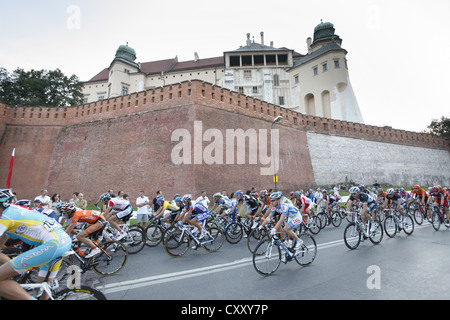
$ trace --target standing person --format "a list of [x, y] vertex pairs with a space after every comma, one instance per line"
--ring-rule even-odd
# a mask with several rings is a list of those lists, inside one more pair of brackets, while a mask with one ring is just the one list
[[137, 213], [137, 222], [138, 226], [140, 226], [145, 229], [146, 223], [149, 221], [148, 214], [149, 203], [150, 204], [148, 197], [145, 194], [143, 190], [140, 191], [140, 196], [136, 199]]
[[75, 203], [75, 205], [78, 209], [79, 208], [83, 210], [86, 210], [87, 206], [87, 202], [84, 198], [84, 194], [83, 193], [79, 193], [78, 195], [78, 199]]
[[157, 199], [161, 196], [162, 196], [162, 194], [161, 190], [158, 190], [156, 193], [156, 195], [153, 200], [152, 202], [153, 204], [153, 211], [154, 213], [157, 212], [160, 207], [159, 203], [158, 205]]
[[44, 208], [42, 209], [47, 209], [51, 208], [51, 200], [49, 196], [48, 197], [48, 193], [47, 189], [41, 189], [40, 195], [35, 198], [35, 200], [38, 200], [42, 203], [40, 205]]
[[207, 207], [209, 207], [210, 201], [206, 194], [206, 191], [202, 191], [200, 196], [197, 198], [196, 202], [200, 201]]

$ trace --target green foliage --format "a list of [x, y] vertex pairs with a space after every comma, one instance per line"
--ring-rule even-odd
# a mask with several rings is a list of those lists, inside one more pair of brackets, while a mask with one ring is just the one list
[[442, 116], [440, 120], [436, 119], [434, 119], [428, 127], [427, 126], [429, 132], [436, 135], [450, 138], [450, 118]]
[[68, 78], [60, 69], [52, 70], [33, 70], [28, 71], [18, 68], [10, 74], [5, 68], [0, 68], [0, 101], [11, 106], [29, 106], [52, 107], [61, 107], [77, 105], [82, 103], [83, 96], [82, 91], [83, 85], [75, 74]]

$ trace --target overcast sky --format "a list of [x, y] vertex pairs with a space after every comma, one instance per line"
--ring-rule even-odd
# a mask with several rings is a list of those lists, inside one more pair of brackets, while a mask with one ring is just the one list
[[293, 1], [243, 0], [173, 0], [169, 1], [137, 0], [70, 0], [26, 0], [14, 1], [0, 0], [0, 65], [12, 72], [17, 66], [26, 69], [60, 69], [67, 75], [75, 74], [83, 81], [88, 80], [110, 64], [119, 45], [127, 43], [136, 50], [138, 63], [178, 57], [179, 61], [192, 60], [196, 51], [201, 58], [222, 56], [224, 51], [234, 50], [245, 44], [246, 33], [251, 33], [259, 43], [261, 30], [265, 33], [265, 44], [273, 41], [275, 47], [287, 47], [306, 55], [306, 37], [313, 37], [313, 29], [321, 21], [333, 23], [337, 34], [343, 39], [342, 45], [347, 51], [350, 79], [365, 123], [378, 126], [387, 125], [395, 128], [421, 132], [434, 119], [450, 115], [450, 105], [447, 97], [450, 90], [450, 24], [449, 19], [450, 1], [446, 0], [349, 0]]

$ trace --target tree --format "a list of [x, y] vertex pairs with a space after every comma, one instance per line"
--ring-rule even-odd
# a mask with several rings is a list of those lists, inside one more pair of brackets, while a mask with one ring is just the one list
[[83, 84], [76, 75], [68, 77], [59, 69], [47, 71], [47, 70], [33, 70], [28, 71], [18, 68], [10, 74], [5, 68], [0, 68], [0, 101], [11, 106], [33, 106], [50, 107], [48, 106], [60, 107], [78, 105], [82, 104], [83, 96], [82, 92]]
[[442, 116], [440, 120], [434, 119], [432, 120], [431, 124], [427, 127], [429, 132], [436, 135], [444, 137], [449, 137], [450, 139], [450, 118]]

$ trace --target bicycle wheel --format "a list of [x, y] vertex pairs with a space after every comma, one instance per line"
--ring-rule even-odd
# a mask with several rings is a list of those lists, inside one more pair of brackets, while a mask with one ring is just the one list
[[325, 227], [328, 223], [328, 218], [326, 213], [322, 212], [321, 212], [316, 216], [319, 218], [320, 222], [320, 229], [326, 228]]
[[312, 221], [309, 225], [308, 228], [311, 233], [315, 235], [319, 233], [322, 228], [321, 223], [321, 221], [319, 217], [315, 216], [312, 217]]
[[437, 232], [440, 229], [441, 221], [440, 217], [438, 212], [434, 212], [432, 216], [432, 217], [431, 223], [433, 227]]
[[227, 241], [231, 244], [236, 244], [242, 239], [243, 235], [243, 227], [240, 223], [236, 222], [232, 222], [234, 223], [229, 224], [225, 230], [225, 237]]
[[269, 275], [275, 272], [279, 267], [281, 263], [281, 251], [278, 245], [275, 244], [270, 238], [266, 238], [257, 245], [253, 254], [253, 265], [255, 269], [259, 274], [264, 275]]
[[390, 215], [391, 216], [387, 216], [384, 221], [384, 230], [387, 236], [391, 238], [395, 236], [397, 232], [397, 225], [394, 216]]
[[422, 224], [424, 220], [424, 216], [422, 211], [420, 210], [422, 209], [415, 209], [413, 212], [414, 221], [419, 225], [421, 225]]
[[222, 246], [224, 241], [224, 237], [223, 233], [219, 228], [215, 227], [209, 227], [211, 228], [207, 228], [207, 233], [201, 241], [201, 243], [204, 249], [209, 252], [215, 252], [219, 250]]
[[159, 226], [155, 224], [148, 225], [145, 230], [146, 240], [145, 244], [150, 247], [154, 247], [160, 244], [163, 238], [164, 233], [163, 229]]
[[190, 247], [190, 238], [187, 233], [177, 229], [171, 232], [166, 234], [164, 241], [164, 246], [165, 250], [170, 256], [175, 257], [180, 257], [184, 255], [188, 251]]
[[299, 240], [300, 238], [303, 242], [301, 249], [299, 253], [295, 255], [295, 259], [298, 264], [303, 266], [311, 264], [314, 260], [316, 256], [317, 252], [317, 247], [315, 239], [310, 235], [306, 233], [304, 233], [299, 235]]
[[353, 222], [348, 224], [344, 231], [344, 241], [346, 245], [349, 249], [355, 249], [359, 246], [361, 239], [361, 233], [359, 230], [358, 226]]
[[141, 251], [145, 246], [146, 240], [146, 236], [142, 228], [133, 227], [128, 230], [127, 235], [126, 237], [119, 241], [126, 245], [129, 254], [135, 254]]
[[414, 229], [414, 222], [412, 217], [408, 214], [407, 213], [405, 217], [403, 217], [403, 231], [406, 233], [404, 234], [410, 235], [413, 233]]
[[259, 229], [257, 228], [252, 230], [247, 239], [247, 244], [249, 251], [253, 254], [256, 247], [262, 240], [266, 238], [268, 233], [266, 229]]
[[337, 212], [333, 212], [335, 213], [332, 213], [331, 221], [334, 227], [339, 227], [341, 223], [341, 217], [339, 213]]
[[104, 294], [101, 292], [88, 286], [83, 285], [78, 288], [74, 288], [72, 289], [66, 288], [62, 290], [55, 293], [53, 298], [56, 300], [107, 300]]
[[[371, 223], [369, 234], [369, 237], [370, 241], [374, 244], [378, 244], [382, 241], [383, 235], [383, 229], [382, 225], [380, 221], [375, 221]], [[372, 227], [373, 224], [375, 224], [375, 227]]]
[[108, 242], [101, 243], [100, 246], [102, 252], [91, 259], [92, 269], [98, 274], [104, 276], [109, 276], [118, 273], [126, 264], [128, 257], [128, 253], [127, 249], [125, 245], [118, 241], [106, 241]]

